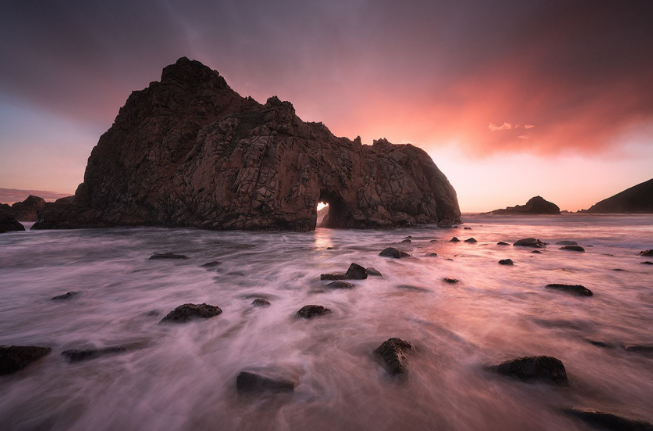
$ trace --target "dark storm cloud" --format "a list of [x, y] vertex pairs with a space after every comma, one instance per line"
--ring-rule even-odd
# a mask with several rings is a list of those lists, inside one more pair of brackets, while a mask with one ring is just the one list
[[[274, 93], [295, 103], [299, 114], [313, 120], [323, 120], [334, 132], [352, 137], [359, 133], [367, 140], [385, 135], [389, 138], [436, 143], [453, 141], [480, 154], [498, 150], [552, 152], [568, 149], [594, 151], [611, 145], [620, 134], [651, 122], [653, 115], [653, 29], [653, 2], [647, 1], [511, 1], [341, 1], [319, 2], [297, 1], [128, 1], [93, 1], [3, 2], [0, 12], [0, 96], [81, 121], [109, 125], [128, 94], [159, 78], [161, 68], [185, 54], [221, 71], [235, 90], [262, 99]], [[488, 124], [533, 124], [534, 128], [491, 131]]]

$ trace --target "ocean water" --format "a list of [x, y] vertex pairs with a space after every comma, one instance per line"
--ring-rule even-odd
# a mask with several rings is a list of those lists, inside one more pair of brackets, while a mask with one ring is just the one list
[[[468, 216], [458, 229], [439, 229], [434, 226], [385, 231], [317, 230], [311, 233], [227, 232], [155, 228], [17, 232], [0, 235], [0, 344], [50, 346], [53, 353], [15, 374], [0, 377], [0, 428], [4, 430], [492, 430], [584, 430], [585, 425], [561, 413], [559, 409], [574, 406], [605, 410], [653, 421], [653, 357], [627, 352], [620, 346], [633, 343], [653, 345], [653, 266], [643, 265], [637, 252], [653, 247], [653, 216], [567, 216], [529, 218]], [[483, 366], [525, 355], [551, 355], [563, 361], [571, 384], [566, 387], [522, 382], [488, 373]], [[238, 395], [235, 378], [242, 369], [297, 380], [293, 394]], [[408, 373], [400, 378], [390, 377], [372, 351], [389, 337], [400, 337], [414, 343], [416, 350], [408, 354]], [[223, 311], [218, 317], [179, 325], [159, 324], [160, 319], [177, 306], [188, 302], [218, 305]], [[352, 290], [330, 290], [319, 274], [346, 270], [352, 262], [377, 268], [384, 276], [355, 281]], [[146, 341], [147, 348], [76, 363], [68, 363], [60, 354], [67, 349], [110, 346]], [[543, 288], [548, 283], [581, 284], [595, 292], [593, 297], [577, 297]], [[537, 237], [551, 244], [538, 255], [529, 248], [495, 245], [499, 241], [513, 242], [523, 237]], [[330, 307], [333, 313], [310, 320], [295, 319], [295, 312], [308, 303]], [[413, 258], [397, 260], [377, 256], [386, 246], [395, 246], [413, 254]], [[188, 260], [147, 260], [155, 251], [187, 254]], [[585, 253], [562, 251], [555, 241], [574, 240], [587, 249]], [[72, 290], [81, 293], [69, 301], [51, 301], [52, 297]], [[272, 306], [256, 309], [250, 304], [255, 297], [267, 298]], [[478, 244], [447, 242], [454, 235], [462, 240], [474, 236]], [[514, 267], [498, 265], [498, 259], [512, 258]], [[200, 266], [215, 259], [221, 263], [210, 270]], [[444, 276], [461, 280], [456, 284], [443, 283]], [[609, 348], [596, 346], [587, 340], [609, 343]], [[412, 243], [400, 243], [410, 234]], [[439, 257], [424, 257], [434, 251]]]

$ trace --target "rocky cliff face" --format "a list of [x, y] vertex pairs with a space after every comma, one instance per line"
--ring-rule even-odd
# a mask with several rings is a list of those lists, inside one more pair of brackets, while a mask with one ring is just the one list
[[394, 145], [381, 138], [371, 146], [361, 144], [360, 139], [336, 138], [322, 123], [306, 123], [296, 116], [292, 104], [271, 97], [264, 106], [250, 98], [243, 98], [231, 89], [219, 74], [198, 62], [183, 58], [163, 70], [161, 82], [154, 82], [146, 89], [132, 93], [111, 127], [100, 139], [89, 159], [83, 183], [78, 188], [74, 197], [64, 198], [43, 208], [33, 229], [97, 227], [140, 225], [193, 226], [210, 229], [280, 229], [306, 231], [315, 228], [318, 201], [329, 203], [328, 227], [357, 228], [392, 227], [459, 219], [460, 212], [455, 191], [446, 178], [424, 151], [412, 145]]
[[555, 204], [546, 200], [539, 196], [531, 198], [525, 205], [519, 205], [496, 210], [490, 212], [490, 214], [499, 215], [531, 215], [554, 214], [560, 214], [561, 212], [559, 207]]
[[594, 213], [653, 213], [653, 179], [652, 179], [628, 189], [611, 197], [601, 201], [591, 207], [587, 212]]
[[31, 195], [22, 202], [17, 202], [10, 206], [6, 204], [0, 204], [0, 210], [1, 210], [14, 216], [17, 220], [24, 221], [37, 221], [37, 212], [46, 205], [46, 200], [36, 196]]

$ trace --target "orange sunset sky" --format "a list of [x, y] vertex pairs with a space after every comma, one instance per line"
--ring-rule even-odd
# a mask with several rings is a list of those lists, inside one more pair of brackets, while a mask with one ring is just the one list
[[382, 136], [395, 143], [414, 143], [427, 151], [456, 188], [462, 212], [484, 211], [521, 203], [538, 194], [568, 210], [587, 208], [600, 200], [653, 177], [653, 1], [519, 1], [490, 1], [340, 1], [326, 2], [208, 1], [147, 3], [119, 1], [3, 2], [0, 12], [0, 188], [30, 189], [72, 193], [82, 180], [87, 158], [100, 135], [108, 128], [131, 91], [141, 89], [160, 77], [161, 69], [183, 55], [219, 70], [233, 89], [262, 103], [272, 94], [292, 102], [302, 120], [324, 122], [336, 136], [360, 137], [366, 145]]

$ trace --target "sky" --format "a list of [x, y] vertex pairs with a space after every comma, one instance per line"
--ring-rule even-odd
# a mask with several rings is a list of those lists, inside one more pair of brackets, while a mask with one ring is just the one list
[[456, 189], [462, 212], [485, 211], [523, 203], [538, 194], [568, 210], [578, 210], [653, 177], [653, 2], [646, 0], [605, 1], [599, 0], [398, 1], [375, 0], [285, 1], [263, 0], [207, 1], [193, 0], [95, 1], [0, 1], [0, 188], [40, 190], [72, 194], [81, 181], [91, 149], [109, 127], [131, 91], [140, 90], [159, 78], [163, 67], [186, 55], [219, 71], [235, 91], [264, 103], [271, 94], [290, 101], [304, 121], [322, 121], [336, 136], [361, 137], [366, 144], [383, 137], [395, 143], [413, 143], [428, 152]]

